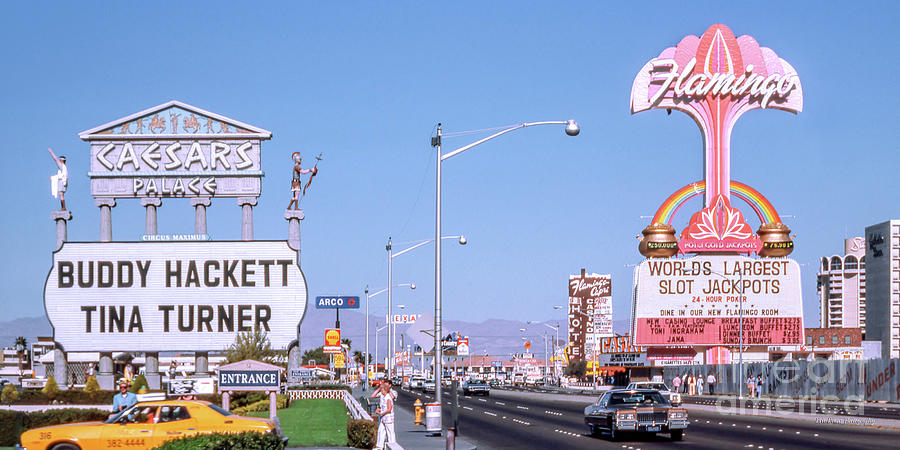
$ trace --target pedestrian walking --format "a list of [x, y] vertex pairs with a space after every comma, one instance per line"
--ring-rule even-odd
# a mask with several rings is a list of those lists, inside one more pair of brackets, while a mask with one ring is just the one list
[[704, 381], [702, 375], [698, 375], [697, 378], [696, 382], [697, 390], [697, 395], [702, 397], [703, 393], [703, 385]]
[[380, 386], [376, 394], [380, 399], [379, 406], [374, 413], [380, 417], [377, 433], [377, 439], [375, 449], [384, 449], [389, 442], [396, 442], [396, 438], [394, 426], [394, 395], [392, 392], [392, 382], [387, 378]]
[[681, 380], [677, 374], [672, 381], [673, 385], [673, 388], [676, 393], [680, 393]]
[[688, 376], [687, 385], [687, 393], [692, 396], [695, 395], [696, 382], [695, 378], [692, 374]]
[[749, 394], [751, 398], [755, 396], [756, 384], [755, 379], [754, 381], [753, 376], [749, 376], [751, 377], [748, 377], [747, 386]]
[[710, 372], [707, 377], [707, 384], [710, 396], [711, 395], [715, 395], [715, 385], [717, 381], [716, 378], [712, 372]]
[[757, 375], [756, 380], [756, 394], [757, 398], [760, 398], [762, 393], [763, 381], [761, 375]]

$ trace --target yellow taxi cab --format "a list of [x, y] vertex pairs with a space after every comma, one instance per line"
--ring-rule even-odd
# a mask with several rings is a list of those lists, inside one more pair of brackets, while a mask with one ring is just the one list
[[237, 416], [210, 402], [195, 400], [143, 402], [112, 416], [105, 422], [88, 422], [44, 427], [26, 431], [20, 437], [22, 447], [29, 450], [82, 450], [120, 448], [125, 449], [152, 449], [170, 440], [198, 434], [255, 432], [280, 434], [280, 424], [275, 420]]

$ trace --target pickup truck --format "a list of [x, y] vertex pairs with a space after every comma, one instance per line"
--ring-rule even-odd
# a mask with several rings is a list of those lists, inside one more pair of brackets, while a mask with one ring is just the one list
[[489, 396], [491, 387], [487, 382], [473, 379], [469, 379], [462, 384], [463, 394], [466, 395], [479, 395]]

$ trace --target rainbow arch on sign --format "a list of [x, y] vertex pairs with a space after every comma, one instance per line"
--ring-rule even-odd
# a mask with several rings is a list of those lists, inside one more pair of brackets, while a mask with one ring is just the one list
[[[730, 184], [730, 192], [747, 203], [752, 208], [759, 218], [762, 224], [771, 223], [780, 223], [781, 219], [774, 207], [763, 195], [748, 185], [732, 180]], [[702, 194], [706, 191], [706, 181], [699, 181], [685, 186], [669, 196], [657, 211], [651, 223], [670, 224], [673, 218], [683, 204], [688, 200]]]

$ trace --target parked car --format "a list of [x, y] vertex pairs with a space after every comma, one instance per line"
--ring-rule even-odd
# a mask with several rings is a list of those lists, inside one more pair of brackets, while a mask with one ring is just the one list
[[159, 401], [139, 403], [110, 417], [106, 422], [90, 422], [43, 427], [26, 431], [21, 436], [21, 445], [30, 450], [40, 449], [57, 450], [77, 450], [104, 449], [116, 447], [135, 449], [150, 449], [161, 445], [167, 441], [193, 435], [219, 432], [226, 433], [255, 432], [281, 434], [280, 426], [277, 420], [237, 416], [207, 401]]
[[611, 440], [617, 440], [623, 432], [655, 433], [660, 432], [669, 433], [672, 440], [682, 440], [684, 431], [688, 425], [688, 415], [685, 409], [672, 407], [674, 406], [655, 389], [616, 389], [604, 393], [597, 402], [586, 407], [584, 413], [584, 420], [592, 435], [597, 436], [604, 431], [608, 432]]
[[482, 380], [468, 379], [462, 384], [463, 394], [466, 395], [480, 395], [489, 396], [491, 388], [489, 384]]
[[644, 382], [632, 382], [627, 385], [625, 389], [653, 389], [658, 390], [662, 396], [675, 406], [681, 405], [682, 401], [681, 394], [671, 391], [665, 383], [661, 382], [656, 382], [646, 381]]

